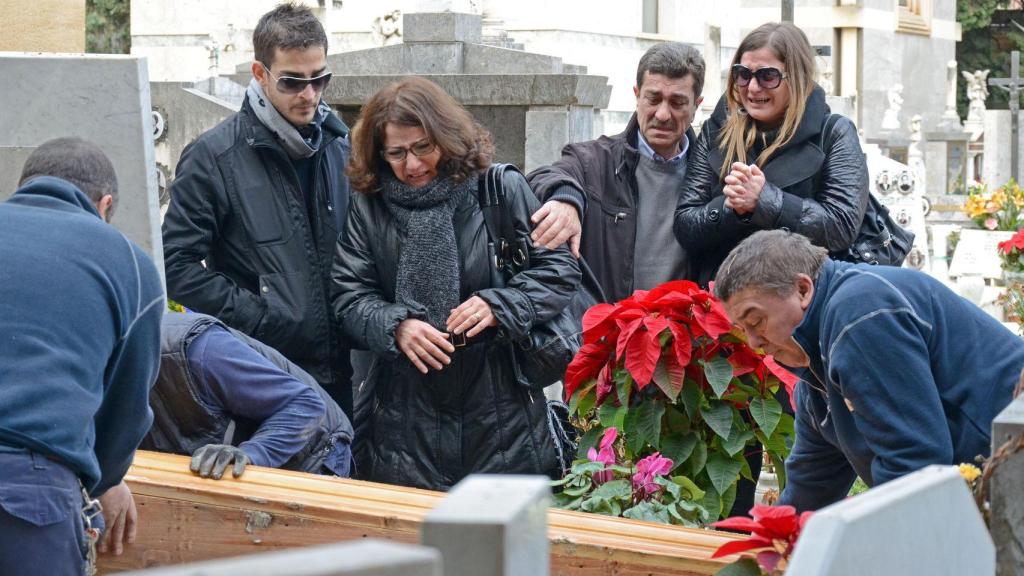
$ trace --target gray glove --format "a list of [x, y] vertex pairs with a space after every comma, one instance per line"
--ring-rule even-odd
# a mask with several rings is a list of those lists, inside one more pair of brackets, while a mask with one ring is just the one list
[[233, 475], [236, 478], [242, 475], [246, 466], [250, 461], [247, 455], [239, 448], [229, 445], [208, 444], [196, 450], [191, 459], [190, 468], [191, 472], [197, 473], [204, 478], [221, 479], [227, 467], [232, 461], [234, 462]]

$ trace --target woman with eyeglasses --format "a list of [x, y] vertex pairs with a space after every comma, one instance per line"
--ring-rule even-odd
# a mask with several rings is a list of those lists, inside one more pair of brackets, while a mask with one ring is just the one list
[[767, 23], [746, 35], [735, 54], [725, 93], [702, 129], [691, 157], [675, 216], [674, 233], [695, 264], [696, 280], [703, 286], [712, 280], [724, 258], [742, 239], [762, 229], [787, 229], [802, 234], [815, 243], [837, 253], [848, 249], [858, 235], [868, 201], [868, 170], [853, 122], [837, 115], [826, 135], [822, 133], [830, 111], [823, 91], [814, 81], [814, 53], [803, 31], [789, 23]]
[[[491, 164], [492, 138], [452, 97], [427, 79], [411, 77], [381, 90], [366, 103], [352, 134], [353, 156], [348, 172], [352, 186], [360, 192], [351, 199], [346, 233], [339, 241], [332, 275], [335, 287], [334, 308], [354, 346], [369, 349], [376, 356], [356, 397], [356, 455], [359, 478], [443, 491], [470, 473], [544, 474], [557, 468], [544, 395], [518, 384], [508, 339], [523, 337], [534, 324], [547, 321], [567, 305], [582, 275], [567, 246], [554, 250], [529, 246], [530, 269], [511, 278], [505, 287], [494, 287], [488, 235], [478, 199], [478, 177]], [[524, 238], [530, 234], [529, 216], [540, 206], [521, 173], [508, 172], [502, 182], [507, 198], [506, 207]]]

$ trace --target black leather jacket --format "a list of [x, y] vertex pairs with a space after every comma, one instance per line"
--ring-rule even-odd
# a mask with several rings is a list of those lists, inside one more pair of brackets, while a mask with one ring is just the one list
[[[370, 480], [433, 489], [446, 489], [470, 473], [546, 473], [555, 467], [555, 450], [547, 423], [545, 398], [540, 391], [531, 391], [515, 382], [509, 338], [520, 338], [535, 324], [551, 318], [567, 305], [582, 278], [577, 262], [565, 245], [555, 251], [532, 247], [529, 256], [531, 268], [513, 277], [506, 288], [493, 288], [486, 229], [475, 189], [455, 211], [454, 222], [460, 261], [460, 302], [476, 294], [489, 304], [498, 322], [497, 329], [488, 329], [455, 351], [449, 366], [422, 376], [397, 348], [394, 336], [398, 324], [412, 315], [408, 307], [395, 303], [397, 269], [404, 233], [391, 216], [379, 194], [354, 194], [345, 236], [339, 243], [332, 276], [338, 288], [333, 307], [353, 344], [370, 349], [376, 356], [356, 396], [356, 461], [362, 477]], [[503, 183], [518, 233], [528, 237], [531, 227], [528, 217], [540, 206], [521, 174], [506, 172]]]
[[761, 167], [767, 179], [754, 212], [742, 217], [724, 206], [723, 185], [718, 173], [725, 157], [716, 142], [726, 119], [726, 97], [722, 97], [712, 115], [704, 125], [690, 156], [685, 183], [675, 215], [674, 232], [691, 257], [698, 282], [705, 287], [730, 251], [744, 239], [759, 230], [785, 228], [807, 236], [813, 243], [834, 252], [846, 250], [857, 237], [868, 202], [869, 180], [866, 161], [860, 147], [856, 127], [849, 119], [842, 117], [837, 121], [827, 142], [822, 143], [822, 128], [829, 111], [822, 89], [816, 87], [809, 97], [804, 115], [792, 140], [778, 151]]
[[[595, 140], [568, 144], [563, 148], [561, 158], [552, 164], [532, 171], [526, 178], [543, 203], [567, 192], [566, 188], [574, 190], [580, 204], [586, 206], [582, 217], [581, 254], [593, 271], [608, 302], [615, 302], [630, 296], [634, 290], [634, 256], [636, 248], [637, 210], [639, 198], [635, 173], [640, 153], [637, 149], [639, 128], [637, 119], [634, 113], [624, 131], [618, 135], [601, 137]], [[692, 163], [695, 136], [692, 129], [688, 129], [685, 136], [689, 141], [688, 162]], [[666, 218], [671, 207], [666, 205]]]
[[324, 139], [314, 158], [316, 165], [313, 210], [307, 211], [292, 164], [274, 136], [259, 122], [246, 101], [241, 111], [201, 136], [184, 150], [171, 186], [171, 201], [163, 225], [164, 257], [168, 296], [192, 310], [214, 316], [228, 325], [272, 346], [312, 375], [347, 412], [351, 415], [351, 372], [347, 347], [342, 341], [340, 329], [329, 309], [330, 268], [335, 245], [344, 225], [349, 199], [349, 186], [344, 171], [350, 152], [345, 125], [332, 113], [323, 124]]

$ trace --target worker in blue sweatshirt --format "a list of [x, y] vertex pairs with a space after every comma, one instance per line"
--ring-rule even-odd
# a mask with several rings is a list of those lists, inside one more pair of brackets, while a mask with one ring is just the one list
[[346, 477], [351, 473], [352, 426], [340, 407], [313, 377], [272, 348], [202, 313], [165, 313], [162, 328], [160, 373], [149, 399], [155, 416], [153, 425], [141, 448], [193, 456], [190, 469], [201, 476], [220, 479], [230, 465], [235, 478], [242, 474], [247, 464]]
[[108, 223], [117, 203], [117, 180], [113, 165], [98, 147], [83, 140], [66, 138], [46, 142], [31, 153], [24, 166], [17, 192], [0, 206], [0, 481], [0, 574], [83, 575], [94, 556], [99, 509], [92, 499], [99, 498], [107, 528], [98, 546], [118, 552], [134, 539], [136, 514], [132, 495], [123, 480], [137, 446], [149, 428], [152, 416], [148, 406], [149, 390], [157, 375], [161, 316], [165, 307], [161, 280], [149, 256]]
[[717, 274], [714, 289], [733, 322], [746, 332], [749, 342], [798, 372], [802, 379], [795, 390], [796, 438], [785, 467], [787, 482], [779, 502], [804, 510], [814, 510], [844, 499], [857, 475], [873, 487], [933, 464], [954, 465], [989, 455], [992, 420], [1009, 404], [1024, 363], [1024, 342], [981, 309], [956, 294], [935, 279], [917, 270], [836, 262], [802, 236], [783, 230], [757, 232], [732, 250]]

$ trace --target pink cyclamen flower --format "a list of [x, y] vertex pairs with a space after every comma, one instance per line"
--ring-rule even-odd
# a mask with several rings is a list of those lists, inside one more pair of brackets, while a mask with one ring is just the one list
[[989, 230], [995, 230], [998, 226], [998, 222], [995, 218], [989, 217], [984, 222], [984, 226]]
[[598, 485], [605, 483], [613, 479], [613, 471], [607, 468], [617, 463], [613, 445], [617, 437], [617, 428], [611, 427], [606, 429], [599, 444], [600, 451], [592, 447], [588, 451], [588, 459], [595, 462], [600, 462], [604, 464], [606, 469], [592, 475], [593, 482]]
[[648, 499], [662, 489], [662, 486], [655, 481], [657, 477], [667, 475], [671, 470], [673, 466], [673, 461], [667, 458], [661, 457], [660, 453], [657, 452], [639, 461], [636, 466], [637, 471], [632, 477], [634, 493], [638, 499]]

